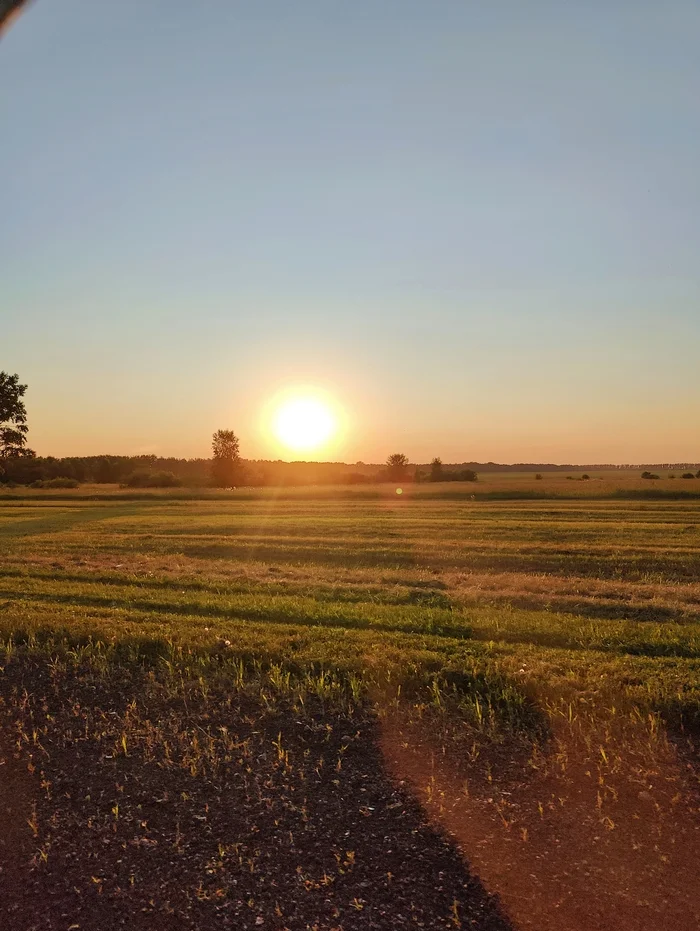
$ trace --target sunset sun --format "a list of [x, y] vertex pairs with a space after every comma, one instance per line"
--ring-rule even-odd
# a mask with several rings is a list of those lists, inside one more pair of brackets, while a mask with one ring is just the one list
[[287, 449], [298, 452], [312, 452], [320, 450], [334, 437], [338, 430], [338, 418], [331, 405], [321, 398], [311, 395], [297, 395], [282, 399], [276, 407], [272, 419], [272, 431], [277, 440]]

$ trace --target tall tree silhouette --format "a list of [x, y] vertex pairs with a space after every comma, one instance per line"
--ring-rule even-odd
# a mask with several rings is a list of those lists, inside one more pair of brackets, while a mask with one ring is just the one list
[[387, 476], [390, 481], [404, 481], [407, 477], [409, 460], [404, 454], [398, 453], [393, 453], [387, 459]]
[[240, 483], [242, 468], [239, 447], [239, 439], [232, 430], [219, 430], [214, 433], [212, 441], [212, 482], [217, 487], [231, 487]]
[[34, 452], [26, 448], [26, 436], [28, 432], [26, 408], [22, 399], [28, 386], [20, 384], [18, 374], [10, 375], [3, 371], [0, 375], [0, 458], [5, 458], [23, 456], [33, 456]]

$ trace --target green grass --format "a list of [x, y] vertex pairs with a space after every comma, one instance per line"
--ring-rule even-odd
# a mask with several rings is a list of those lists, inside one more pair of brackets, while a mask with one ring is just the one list
[[[404, 495], [333, 489], [235, 494], [219, 499], [158, 495], [139, 500], [119, 494], [97, 500], [87, 495], [12, 494], [0, 500], [0, 632], [8, 643], [35, 637], [51, 645], [90, 642], [110, 651], [120, 643], [159, 643], [161, 651], [217, 652], [224, 640], [235, 657], [296, 670], [325, 668], [356, 677], [366, 695], [413, 694], [435, 704], [435, 688], [460, 680], [462, 710], [478, 694], [512, 725], [503, 708], [537, 708], [545, 715], [560, 703], [581, 702], [598, 713], [620, 706], [690, 724], [698, 718], [700, 674], [700, 501], [637, 501], [591, 495], [579, 499], [480, 501], [441, 486]], [[528, 483], [507, 477], [512, 484], [527, 492]], [[558, 485], [573, 485], [557, 475]]]

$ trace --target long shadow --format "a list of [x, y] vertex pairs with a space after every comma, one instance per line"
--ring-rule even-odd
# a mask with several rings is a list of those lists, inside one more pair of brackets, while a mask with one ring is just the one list
[[[220, 887], [242, 887], [259, 912], [276, 902], [289, 929], [340, 927], [337, 916], [344, 912], [342, 927], [375, 929], [468, 927], [477, 931], [514, 931], [497, 898], [489, 893], [448, 836], [433, 826], [415, 796], [390, 776], [380, 751], [378, 725], [370, 709], [359, 705], [350, 711], [308, 696], [301, 711], [280, 700], [272, 708], [250, 691], [241, 698], [233, 688], [212, 686], [205, 705], [187, 698], [186, 684], [166, 698], [129, 666], [97, 694], [92, 676], [50, 682], [46, 667], [25, 668], [17, 661], [8, 672], [16, 691], [27, 688], [30, 712], [40, 723], [46, 756], [40, 773], [54, 785], [77, 787], [51, 796], [36, 789], [39, 824], [55, 823], [50, 858], [43, 869], [26, 868], [4, 892], [1, 911], [10, 915], [12, 928], [45, 927], [62, 913], [81, 916], [81, 927], [120, 928], [127, 909], [133, 931], [181, 927], [222, 928]], [[138, 698], [139, 714], [156, 724], [155, 751], [146, 756], [137, 744], [117, 760], [106, 756], [99, 740], [81, 740], [79, 751], [66, 745], [65, 734], [76, 727], [72, 709], [77, 706], [86, 722], [106, 717], [121, 729], [124, 704]], [[177, 747], [191, 727], [211, 736], [214, 746], [221, 730], [251, 750], [245, 778], [235, 760], [202, 775], [188, 766], [163, 765], [158, 753], [165, 740]], [[294, 780], [279, 778], [269, 751], [274, 742], [285, 749], [294, 766]], [[105, 888], [95, 895], [84, 894], [98, 859]], [[111, 816], [116, 775], [130, 787], [119, 799], [120, 821]], [[150, 834], [161, 841], [152, 861], [137, 840]], [[183, 853], [165, 869], [155, 868], [166, 852], [183, 844]], [[244, 856], [224, 856], [221, 841], [238, 840]], [[227, 927], [253, 927], [255, 913], [247, 908], [242, 921], [224, 922]], [[166, 902], [173, 920], [162, 925], [155, 909]], [[146, 817], [149, 823], [136, 840], [129, 824]], [[254, 869], [243, 857], [255, 847]], [[50, 690], [51, 715], [41, 705]], [[216, 870], [203, 871], [206, 862], [218, 863]], [[128, 877], [136, 874], [139, 881], [129, 886]], [[363, 915], [351, 913], [351, 902]]]
[[655, 657], [700, 658], [700, 649], [683, 644], [651, 643], [583, 643], [557, 631], [542, 631], [532, 632], [487, 628], [475, 629], [466, 622], [462, 625], [446, 624], [431, 619], [424, 622], [375, 622], [370, 619], [338, 614], [320, 614], [315, 617], [291, 615], [284, 610], [191, 604], [186, 605], [168, 604], [139, 599], [120, 602], [109, 596], [44, 594], [8, 590], [3, 593], [9, 605], [14, 600], [50, 604], [63, 604], [112, 610], [137, 611], [147, 614], [173, 615], [180, 617], [199, 617], [303, 627], [320, 627], [365, 630], [478, 642], [496, 642], [540, 646], [558, 649]]
[[544, 554], [492, 555], [474, 553], [453, 555], [448, 560], [432, 559], [426, 560], [425, 564], [430, 566], [441, 565], [455, 569], [477, 569], [481, 571], [509, 572], [554, 575], [558, 577], [569, 578], [574, 575], [586, 578], [606, 579], [624, 581], [638, 581], [650, 575], [669, 581], [696, 581], [700, 574], [700, 556], [696, 553], [688, 553], [689, 558], [685, 564], [678, 561], [651, 555], [642, 559], [621, 559], [613, 553], [591, 557], [573, 549], [568, 555], [561, 553], [549, 556]]
[[382, 567], [405, 568], [420, 566], [428, 568], [469, 569], [485, 571], [549, 574], [567, 578], [574, 574], [582, 577], [636, 581], [650, 574], [674, 581], [696, 580], [700, 574], [700, 556], [695, 552], [687, 552], [685, 562], [651, 555], [641, 559], [622, 559], [614, 553], [599, 554], [595, 557], [577, 550], [548, 555], [544, 553], [486, 554], [470, 551], [445, 554], [422, 553], [412, 548], [386, 550], [377, 548], [358, 549], [353, 547], [334, 548], [268, 545], [264, 543], [253, 545], [229, 543], [185, 544], [181, 546], [166, 545], [149, 549], [160, 553], [205, 559], [235, 560], [246, 559], [267, 562], [283, 561], [291, 564], [334, 565], [352, 567]]
[[60, 573], [32, 569], [29, 574], [26, 570], [10, 567], [0, 567], [0, 578], [37, 579], [58, 583], [69, 582], [153, 591], [190, 591], [220, 596], [248, 594], [312, 597], [317, 600], [352, 603], [368, 603], [391, 606], [410, 606], [421, 605], [428, 608], [453, 609], [454, 603], [443, 591], [448, 587], [443, 583], [418, 580], [393, 583], [402, 586], [402, 590], [388, 589], [380, 585], [352, 586], [315, 582], [306, 586], [302, 581], [293, 587], [275, 579], [275, 575], [271, 575], [268, 581], [247, 579], [238, 582], [233, 579], [222, 579], [211, 581], [178, 578], [158, 578], [102, 573], [60, 571]]
[[531, 611], [545, 612], [550, 610], [560, 613], [564, 613], [601, 620], [615, 620], [632, 621], [640, 623], [696, 623], [700, 621], [700, 610], [689, 614], [681, 609], [662, 606], [633, 605], [614, 602], [581, 602], [573, 598], [547, 597], [546, 602], [536, 597], [499, 595], [495, 592], [493, 598], [457, 599], [458, 603], [465, 605], [508, 605], [514, 608]]
[[620, 641], [602, 641], [587, 643], [569, 637], [565, 634], [558, 631], [524, 631], [482, 628], [473, 628], [470, 639], [474, 641], [496, 642], [534, 646], [572, 651], [609, 653], [621, 655], [665, 658], [674, 658], [693, 659], [700, 658], [700, 648], [682, 643], [661, 643], [645, 642], [627, 643]]
[[261, 544], [250, 545], [218, 544], [213, 543], [204, 545], [188, 545], [181, 547], [166, 547], [159, 551], [203, 559], [237, 559], [244, 558], [264, 562], [274, 562], [283, 561], [290, 564], [315, 564], [348, 567], [364, 566], [369, 567], [383, 566], [404, 568], [414, 566], [417, 561], [415, 554], [408, 550], [392, 550], [344, 548], [340, 549], [325, 549], [321, 547], [284, 547]]
[[12, 540], [42, 535], [60, 533], [81, 524], [96, 523], [113, 517], [130, 516], [137, 513], [138, 509], [133, 507], [118, 507], [112, 506], [100, 508], [76, 508], [66, 513], [56, 514], [21, 520], [12, 523], [0, 524], [0, 540]]
[[[574, 598], [547, 597], [546, 603], [538, 596], [499, 595], [496, 591], [485, 596], [451, 598], [443, 592], [448, 586], [438, 580], [405, 580], [395, 582], [407, 591], [395, 593], [380, 586], [361, 586], [356, 589], [314, 582], [307, 597], [351, 603], [371, 602], [377, 604], [401, 606], [422, 604], [426, 607], [450, 609], [457, 607], [484, 606], [492, 607], [505, 606], [528, 611], [566, 613], [598, 620], [616, 620], [652, 623], [692, 624], [700, 622], [700, 610], [690, 612], [668, 606], [644, 605], [605, 601], [582, 602]], [[54, 572], [31, 569], [31, 574], [22, 568], [0, 567], [0, 578], [30, 578], [58, 582], [71, 582], [141, 589], [145, 591], [181, 591], [204, 592], [219, 596], [257, 593], [281, 595], [305, 594], [303, 583], [296, 588], [273, 581], [248, 580], [238, 583], [234, 580], [222, 579], [214, 581], [176, 578], [156, 578], [105, 573], [60, 571], [59, 576]]]
[[20, 591], [4, 590], [2, 594], [6, 600], [0, 608], [15, 601], [51, 604], [62, 604], [113, 610], [134, 611], [183, 617], [200, 617], [308, 627], [326, 627], [406, 633], [421, 635], [447, 637], [454, 639], [471, 639], [471, 628], [467, 625], [448, 625], [427, 620], [419, 622], [375, 622], [368, 618], [359, 618], [336, 613], [320, 614], [314, 617], [307, 617], [268, 607], [261, 608], [192, 604], [184, 605], [155, 602], [144, 599], [131, 599], [119, 601], [109, 596], [87, 595], [69, 595], [42, 593], [27, 593]]

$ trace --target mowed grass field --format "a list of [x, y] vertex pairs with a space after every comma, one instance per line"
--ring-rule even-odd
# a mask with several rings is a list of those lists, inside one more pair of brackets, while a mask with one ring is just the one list
[[[115, 928], [124, 902], [139, 903], [134, 927], [269, 927], [273, 928], [494, 927], [697, 927], [697, 757], [694, 743], [700, 726], [700, 496], [700, 481], [665, 480], [650, 487], [636, 477], [593, 474], [588, 483], [556, 477], [500, 476], [469, 486], [343, 488], [134, 495], [100, 487], [59, 494], [15, 490], [0, 498], [0, 620], [4, 741], [18, 799], [5, 826], [24, 855], [11, 866], [39, 895], [48, 888], [74, 922], [44, 917], [21, 895], [8, 907], [30, 927], [91, 927], [110, 902]], [[247, 787], [236, 806], [243, 821], [229, 824], [223, 803], [236, 773]], [[148, 795], [175, 800], [172, 816], [146, 814]], [[194, 839], [210, 817], [212, 825], [206, 853]], [[168, 848], [168, 871], [150, 868]], [[376, 805], [362, 800], [371, 775]], [[66, 777], [78, 749], [81, 769]], [[358, 823], [344, 822], [354, 805]]]
[[182, 500], [175, 495], [138, 498], [36, 495], [0, 499], [0, 595], [5, 632], [64, 629], [70, 636], [91, 635], [108, 641], [135, 637], [204, 648], [227, 638], [242, 656], [250, 648], [257, 659], [324, 663], [368, 677], [394, 664], [436, 671], [464, 663], [465, 656], [490, 662], [526, 686], [568, 696], [593, 686], [586, 670], [593, 664], [596, 691], [611, 685], [635, 702], [668, 715], [695, 716], [700, 635], [700, 501], [628, 501], [589, 496], [568, 500], [478, 501], [445, 485], [424, 493], [386, 489], [376, 494], [295, 491]]

